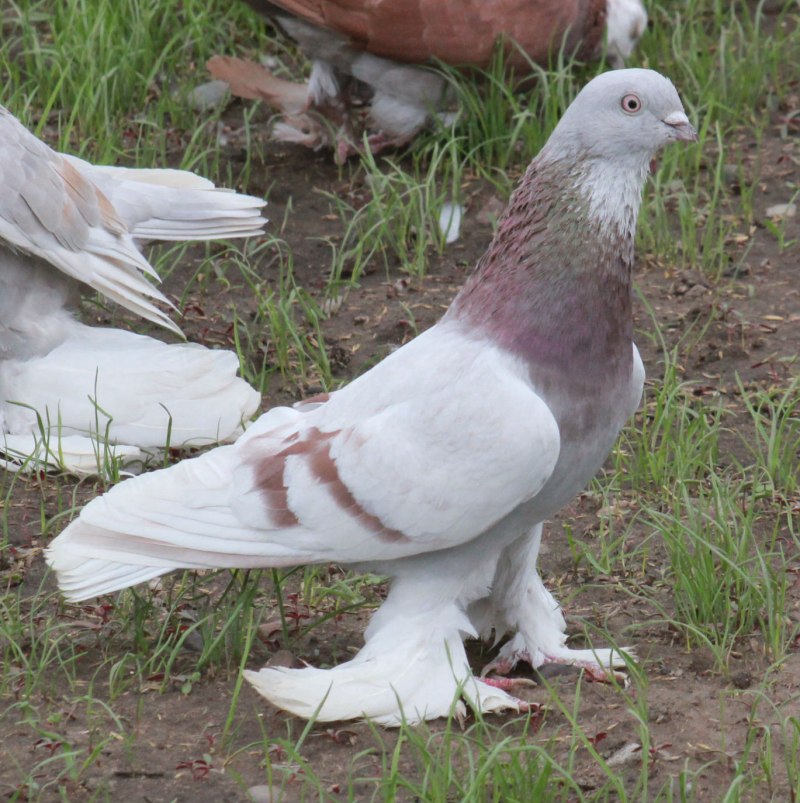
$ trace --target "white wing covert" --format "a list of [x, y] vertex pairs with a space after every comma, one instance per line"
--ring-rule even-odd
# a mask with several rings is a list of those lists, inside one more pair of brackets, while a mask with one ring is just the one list
[[558, 426], [546, 405], [534, 391], [514, 359], [483, 342], [479, 345], [441, 324], [421, 336], [301, 418], [288, 432], [283, 427], [263, 434], [249, 433], [238, 443], [239, 463], [235, 484], [243, 493], [234, 508], [251, 527], [264, 520], [265, 506], [273, 523], [288, 526], [286, 538], [298, 537], [304, 551], [315, 550], [320, 560], [356, 561], [390, 559], [454, 546], [473, 539], [540, 490], [551, 474], [559, 454]]

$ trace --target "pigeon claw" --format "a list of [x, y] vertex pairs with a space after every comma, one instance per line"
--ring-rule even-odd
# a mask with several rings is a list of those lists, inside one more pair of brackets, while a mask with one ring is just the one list
[[[520, 687], [527, 688], [536, 686], [535, 682], [529, 679], [519, 678], [483, 678], [479, 679], [475, 678], [475, 684], [477, 688], [488, 687], [482, 691], [479, 707], [485, 712], [509, 710], [519, 713], [530, 714], [538, 720], [545, 708], [538, 703], [525, 700], [515, 696], [514, 691]], [[491, 689], [497, 689], [496, 693], [492, 694]], [[503, 695], [497, 699], [496, 695]]]
[[521, 661], [533, 665], [529, 652], [525, 649], [521, 649], [510, 652], [504, 654], [503, 651], [492, 661], [485, 665], [481, 673], [481, 677], [484, 678], [491, 673], [504, 676], [509, 674], [516, 666]]
[[[624, 670], [627, 665], [620, 651], [604, 649], [593, 652], [586, 650], [567, 650], [563, 653], [552, 655], [544, 654], [541, 665], [552, 664], [573, 666], [584, 671], [589, 681], [603, 683], [610, 683], [614, 682], [626, 684], [628, 677]], [[624, 651], [630, 660], [637, 660], [634, 651], [624, 647]]]
[[606, 683], [620, 683], [624, 685], [628, 682], [628, 677], [626, 673], [618, 670], [602, 670], [598, 671], [595, 667], [585, 667], [584, 671], [591, 682]]
[[515, 687], [534, 687], [537, 685], [533, 680], [525, 678], [508, 678], [504, 677], [498, 678], [494, 677], [490, 678], [486, 677], [481, 677], [482, 682], [495, 688], [498, 688], [510, 694]]
[[532, 715], [532, 717], [537, 719], [543, 715], [546, 709], [542, 704], [520, 700], [519, 703], [519, 709], [520, 713], [528, 713]]

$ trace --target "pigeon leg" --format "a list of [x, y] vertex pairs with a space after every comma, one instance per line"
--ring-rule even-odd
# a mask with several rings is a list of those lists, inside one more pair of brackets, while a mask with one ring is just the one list
[[349, 88], [350, 78], [325, 60], [318, 59], [313, 62], [308, 85], [308, 94], [309, 116], [317, 119], [320, 131], [327, 126], [334, 149], [336, 164], [343, 164], [350, 156], [360, 152], [353, 128], [353, 111]]
[[491, 597], [469, 610], [484, 637], [493, 630], [498, 637], [507, 632], [512, 632], [513, 636], [500, 650], [498, 656], [484, 668], [482, 675], [489, 673], [508, 674], [521, 660], [534, 668], [547, 664], [573, 665], [583, 669], [595, 680], [609, 680], [612, 673], [615, 678], [622, 677], [612, 670], [627, 666], [623, 657], [617, 650], [574, 650], [566, 647], [566, 624], [559, 605], [544, 585], [535, 566], [541, 543], [542, 524], [537, 524], [528, 534], [516, 540], [505, 549], [498, 562]]

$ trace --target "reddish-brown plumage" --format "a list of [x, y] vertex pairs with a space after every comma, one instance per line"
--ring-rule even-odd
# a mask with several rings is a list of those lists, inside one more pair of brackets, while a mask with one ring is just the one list
[[213, 76], [228, 83], [233, 94], [239, 97], [256, 100], [264, 100], [273, 105], [280, 107], [285, 113], [295, 115], [303, 113], [308, 107], [307, 89], [305, 85], [277, 77], [261, 65], [256, 63], [226, 56], [217, 55], [208, 60], [207, 67]]
[[121, 221], [115, 209], [103, 193], [83, 176], [74, 166], [65, 159], [62, 158], [52, 164], [63, 181], [63, 185], [71, 204], [65, 203], [62, 212], [65, 222], [70, 220], [73, 216], [79, 215], [84, 219], [74, 228], [78, 228], [87, 222], [91, 225], [101, 225], [106, 229], [116, 235], [121, 235], [127, 231], [126, 227]]
[[391, 542], [409, 540], [404, 533], [387, 527], [378, 517], [368, 513], [356, 499], [341, 478], [334, 460], [331, 455], [331, 441], [339, 432], [323, 432], [316, 428], [310, 428], [299, 441], [297, 432], [286, 438], [287, 447], [266, 459], [259, 459], [254, 465], [257, 488], [263, 493], [272, 526], [291, 527], [301, 523], [289, 506], [288, 491], [284, 478], [287, 459], [292, 456], [306, 456], [310, 472], [315, 481], [326, 487], [337, 505], [351, 515], [380, 539]]
[[284, 475], [286, 459], [291, 456], [307, 454], [315, 448], [316, 441], [312, 440], [297, 441], [298, 433], [294, 432], [283, 441], [291, 444], [267, 460], [260, 460], [254, 466], [256, 477], [256, 485], [263, 492], [270, 518], [275, 526], [290, 527], [300, 523], [288, 505], [288, 491], [284, 481]]
[[[592, 56], [600, 44], [606, 21], [606, 0], [272, 0], [271, 4], [259, 0], [249, 0], [259, 11], [276, 6], [313, 24], [338, 32], [351, 39], [354, 45], [376, 55], [408, 63], [424, 63], [435, 58], [454, 65], [488, 66], [497, 40], [503, 38], [514, 40], [531, 59], [542, 62], [565, 41], [568, 51], [578, 48], [582, 57]], [[511, 62], [520, 67], [526, 66], [526, 58], [513, 48], [509, 48]]]

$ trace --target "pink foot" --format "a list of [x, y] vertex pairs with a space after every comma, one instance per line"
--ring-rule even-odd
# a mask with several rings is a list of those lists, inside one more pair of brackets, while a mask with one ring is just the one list
[[526, 687], [536, 686], [534, 682], [528, 679], [492, 678], [481, 678], [479, 681], [476, 677], [476, 682], [494, 688], [500, 689], [508, 695], [506, 706], [508, 709], [510, 703], [519, 713], [529, 713], [536, 717], [540, 715], [544, 709], [541, 704], [524, 700], [516, 696], [513, 692], [515, 687], [523, 686]]
[[338, 165], [343, 165], [347, 161], [349, 157], [357, 154], [361, 151], [348, 139], [343, 134], [337, 137], [335, 145], [335, 163]]
[[516, 687], [522, 686], [527, 687], [532, 687], [537, 686], [535, 682], [529, 679], [523, 678], [494, 678], [482, 677], [481, 680], [484, 684], [497, 688], [509, 693]]
[[538, 703], [524, 701], [516, 697], [519, 713], [530, 713], [535, 716], [541, 715], [545, 707]]
[[501, 654], [495, 659], [486, 665], [481, 672], [481, 677], [485, 678], [490, 672], [499, 675], [506, 675], [510, 673], [520, 661], [522, 661], [532, 665], [531, 658], [527, 650], [521, 649], [505, 655]]
[[371, 153], [375, 155], [380, 153], [388, 148], [401, 148], [411, 141], [414, 136], [406, 137], [399, 136], [391, 137], [380, 131], [368, 136], [367, 141], [367, 145]]

